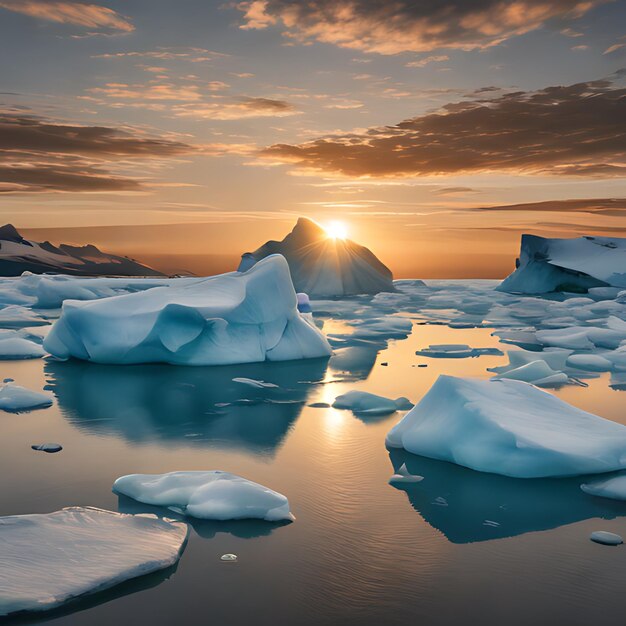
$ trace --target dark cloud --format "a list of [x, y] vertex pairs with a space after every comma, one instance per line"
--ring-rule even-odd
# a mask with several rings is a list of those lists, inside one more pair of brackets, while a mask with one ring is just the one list
[[567, 86], [550, 87], [534, 92], [519, 91], [496, 96], [492, 99], [448, 104], [440, 111], [406, 120], [394, 126], [372, 128], [362, 132], [332, 136], [300, 144], [277, 144], [260, 151], [262, 157], [293, 164], [299, 169], [353, 177], [393, 177], [486, 172], [506, 172], [557, 175], [611, 177], [625, 174], [626, 142], [626, 90], [606, 79]]
[[194, 151], [192, 147], [184, 143], [167, 139], [150, 137], [134, 131], [98, 126], [86, 126], [59, 124], [34, 116], [0, 112], [0, 192], [6, 193], [52, 191], [135, 191], [143, 188], [140, 181], [112, 172], [117, 161], [132, 159], [148, 160], [158, 158], [169, 158]]
[[243, 29], [262, 29], [274, 25], [282, 26], [286, 36], [303, 41], [314, 40], [369, 52], [392, 54], [408, 51], [421, 52], [444, 48], [476, 49], [495, 45], [509, 38], [536, 29], [549, 22], [558, 22], [561, 29], [564, 21], [578, 18], [606, 0], [318, 0], [312, 3], [299, 0], [247, 0], [237, 5], [244, 13]]
[[481, 207], [469, 209], [470, 211], [493, 212], [548, 212], [571, 213], [597, 214], [607, 216], [621, 217], [626, 215], [626, 198], [610, 198], [606, 199], [577, 199], [553, 200], [540, 202], [488, 207]]

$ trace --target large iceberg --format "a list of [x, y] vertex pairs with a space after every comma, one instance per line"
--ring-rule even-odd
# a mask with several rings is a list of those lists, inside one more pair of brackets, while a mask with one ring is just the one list
[[44, 342], [44, 348], [54, 356], [63, 359], [72, 357], [99, 363], [130, 364], [157, 362], [192, 365], [219, 365], [268, 361], [281, 361], [329, 356], [332, 349], [321, 332], [298, 312], [296, 297], [285, 258], [274, 254], [244, 273], [234, 272], [176, 286], [161, 287], [142, 292], [87, 302], [65, 301], [62, 313]]
[[418, 404], [388, 433], [386, 441], [389, 447], [403, 448], [411, 453], [458, 464], [475, 470], [522, 478], [577, 475], [606, 472], [626, 468], [626, 427], [578, 409], [528, 383], [512, 380], [483, 380], [442, 375]]
[[178, 561], [184, 547], [188, 531], [185, 523], [169, 522], [152, 516], [123, 514], [92, 508], [73, 507], [47, 514], [16, 515], [0, 518], [0, 616], [29, 611], [42, 611], [55, 608], [74, 598], [106, 589], [124, 581], [172, 566]]
[[145, 504], [166, 507], [194, 518], [218, 520], [262, 519], [268, 521], [292, 521], [296, 519], [290, 511], [289, 502], [285, 496], [268, 488], [233, 474], [216, 470], [214, 471], [179, 471], [162, 474], [136, 474], [119, 477], [112, 486], [115, 493], [126, 496]]
[[308, 293], [311, 297], [371, 294], [394, 290], [392, 273], [369, 249], [350, 240], [329, 237], [327, 232], [312, 220], [305, 218], [299, 218], [293, 230], [281, 241], [270, 240], [253, 252], [243, 254], [238, 270], [245, 271], [267, 256], [278, 253], [287, 259], [296, 291]]
[[626, 287], [626, 238], [588, 236], [575, 239], [550, 239], [528, 234], [522, 235], [520, 256], [516, 263], [516, 270], [496, 288], [501, 291], [516, 293], [533, 293], [538, 294], [558, 291], [577, 292], [585, 292], [596, 287]]

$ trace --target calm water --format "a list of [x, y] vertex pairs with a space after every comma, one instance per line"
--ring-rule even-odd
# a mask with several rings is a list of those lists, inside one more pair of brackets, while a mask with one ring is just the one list
[[[625, 608], [626, 547], [610, 548], [591, 543], [587, 537], [593, 529], [626, 533], [626, 504], [593, 498], [579, 491], [580, 480], [517, 480], [480, 473], [386, 449], [383, 438], [400, 414], [365, 422], [347, 411], [307, 407], [308, 402], [328, 402], [349, 389], [360, 389], [392, 397], [403, 395], [418, 402], [440, 373], [488, 378], [487, 368], [509, 362], [505, 355], [465, 359], [424, 359], [415, 356], [415, 349], [434, 343], [466, 343], [474, 347], [512, 347], [499, 344], [489, 329], [454, 330], [444, 326], [416, 325], [411, 336], [349, 364], [356, 380], [336, 382], [341, 360], [210, 368], [159, 366], [112, 367], [82, 363], [0, 362], [0, 375], [37, 390], [48, 384], [57, 398], [53, 408], [20, 415], [1, 414], [0, 469], [2, 477], [0, 515], [47, 512], [74, 504], [132, 512], [151, 510], [111, 494], [111, 484], [120, 475], [185, 470], [223, 469], [255, 480], [287, 495], [297, 519], [294, 524], [194, 522], [186, 549], [176, 569], [135, 581], [35, 620], [63, 624], [273, 624], [306, 625], [503, 624], [624, 624]], [[570, 403], [613, 420], [625, 422], [624, 392], [611, 390], [605, 374], [585, 388], [570, 386], [555, 393]], [[405, 461], [412, 472], [426, 477], [423, 482], [399, 490], [386, 483], [394, 468]], [[279, 383], [280, 391], [258, 392], [230, 382], [237, 375]], [[62, 442], [64, 450], [55, 456], [31, 451], [29, 445], [46, 441]], [[222, 563], [218, 557], [229, 551], [239, 555], [238, 563]], [[330, 322], [325, 329], [341, 329], [341, 324]]]

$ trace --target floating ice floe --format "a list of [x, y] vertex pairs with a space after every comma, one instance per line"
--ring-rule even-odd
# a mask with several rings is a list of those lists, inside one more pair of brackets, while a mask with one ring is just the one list
[[42, 358], [46, 353], [40, 344], [33, 341], [23, 334], [18, 331], [6, 330], [8, 331], [0, 331], [0, 360], [16, 360]]
[[593, 531], [590, 536], [590, 540], [596, 543], [613, 546], [621, 545], [623, 543], [623, 539], [620, 535], [606, 531]]
[[626, 287], [626, 239], [613, 237], [583, 237], [576, 239], [550, 239], [524, 234], [521, 241], [521, 250], [515, 271], [502, 282], [498, 289], [502, 291], [520, 293], [543, 293], [559, 291], [572, 292], [585, 292], [590, 288], [610, 286], [620, 288]]
[[420, 482], [425, 478], [423, 476], [415, 475], [410, 474], [404, 462], [392, 476], [389, 480], [389, 484], [415, 483]]
[[604, 479], [597, 480], [589, 483], [581, 484], [582, 491], [591, 495], [601, 497], [617, 500], [626, 500], [626, 474], [621, 474]]
[[297, 300], [286, 261], [278, 254], [262, 260], [246, 273], [235, 272], [208, 278], [187, 285], [156, 288], [147, 291], [90, 302], [65, 302], [61, 315], [44, 341], [44, 348], [57, 358], [73, 357], [98, 363], [123, 364], [158, 362], [192, 365], [214, 365], [327, 357], [332, 353], [329, 344], [314, 324], [307, 322], [296, 309]]
[[416, 351], [415, 355], [436, 358], [465, 358], [476, 357], [486, 355], [501, 355], [504, 353], [496, 348], [472, 348], [465, 344], [435, 344], [421, 350]]
[[11, 412], [24, 412], [33, 410], [46, 408], [52, 405], [52, 395], [47, 393], [36, 392], [14, 384], [11, 382], [0, 385], [0, 410]]
[[573, 354], [567, 358], [566, 363], [568, 367], [594, 372], [604, 372], [612, 370], [613, 365], [611, 361], [603, 356], [595, 354]]
[[388, 415], [400, 410], [406, 410], [410, 409], [414, 406], [407, 398], [401, 397], [394, 400], [370, 393], [366, 392], [353, 390], [339, 396], [333, 402], [332, 407], [338, 409], [347, 409], [352, 411], [355, 415], [364, 416], [377, 416]]
[[522, 381], [533, 384], [540, 387], [547, 387], [563, 385], [572, 382], [569, 376], [563, 372], [554, 370], [543, 360], [536, 360], [525, 364], [517, 368], [509, 369], [493, 378], [496, 379], [506, 379]]
[[375, 294], [382, 291], [394, 291], [392, 273], [370, 250], [348, 239], [330, 238], [325, 230], [313, 221], [306, 218], [299, 218], [293, 230], [281, 241], [269, 241], [251, 253], [243, 253], [239, 271], [246, 271], [256, 263], [270, 255], [281, 254], [287, 259], [294, 285], [298, 291], [305, 292], [311, 296], [343, 296], [353, 294]]
[[46, 443], [42, 444], [36, 444], [31, 446], [32, 449], [36, 451], [42, 451], [48, 453], [55, 453], [60, 452], [63, 448], [61, 444], [55, 443]]
[[414, 454], [455, 463], [475, 470], [522, 478], [577, 475], [615, 471], [626, 467], [626, 427], [581, 410], [530, 384], [512, 380], [483, 380], [442, 375], [419, 403], [388, 433], [386, 441], [389, 447], [403, 448]]
[[51, 322], [26, 307], [18, 305], [9, 305], [0, 309], [0, 328], [20, 328], [47, 325]]
[[74, 507], [47, 514], [17, 515], [0, 518], [0, 616], [29, 611], [44, 611], [58, 607], [77, 597], [107, 589], [124, 581], [172, 566], [178, 561], [187, 537], [187, 524], [170, 522], [144, 515], [128, 515], [90, 508]]
[[242, 377], [237, 377], [232, 379], [232, 381], [238, 383], [246, 385], [250, 387], [261, 389], [266, 388], [279, 388], [276, 384], [258, 380]]
[[285, 496], [266, 487], [230, 473], [219, 471], [178, 471], [164, 474], [137, 474], [124, 476], [116, 480], [112, 488], [115, 493], [127, 496], [145, 504], [165, 507], [193, 518], [219, 520], [258, 519], [270, 521], [292, 520], [296, 519], [290, 511], [289, 502]]

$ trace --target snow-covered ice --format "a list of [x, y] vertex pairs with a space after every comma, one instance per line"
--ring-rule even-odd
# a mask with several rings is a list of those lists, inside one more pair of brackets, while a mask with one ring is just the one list
[[524, 234], [521, 241], [521, 250], [516, 270], [502, 282], [498, 289], [503, 291], [519, 293], [544, 293], [557, 291], [584, 292], [590, 288], [609, 287], [626, 288], [626, 239], [614, 237], [583, 237], [575, 239], [550, 239]]
[[100, 363], [121, 364], [160, 362], [191, 365], [214, 365], [327, 357], [331, 354], [331, 347], [316, 326], [303, 318], [297, 310], [297, 301], [286, 261], [278, 254], [261, 261], [245, 273], [233, 272], [174, 287], [155, 288], [147, 291], [89, 302], [65, 302], [59, 318], [44, 341], [44, 348], [57, 358], [73, 357]]
[[338, 396], [333, 403], [332, 407], [338, 409], [347, 409], [352, 411], [355, 415], [366, 416], [375, 416], [388, 415], [400, 410], [409, 410], [414, 406], [407, 398], [401, 397], [394, 400], [367, 392], [354, 390]]
[[91, 508], [73, 507], [51, 513], [0, 517], [0, 616], [27, 611], [43, 611], [55, 608], [74, 598], [106, 589], [132, 578], [172, 566], [178, 561], [187, 537], [187, 526], [183, 523], [168, 522], [151, 516], [122, 514]]
[[455, 463], [480, 471], [522, 478], [577, 475], [615, 471], [626, 467], [626, 427], [581, 410], [530, 384], [512, 380], [482, 380], [442, 375], [418, 404], [388, 433], [386, 442], [389, 447], [403, 448], [414, 454]]
[[113, 485], [114, 492], [134, 499], [145, 504], [166, 507], [194, 518], [218, 520], [259, 519], [270, 521], [292, 520], [296, 519], [290, 511], [289, 502], [285, 496], [266, 487], [230, 473], [216, 470], [212, 471], [180, 471], [154, 475], [146, 474], [134, 474], [118, 478]]
[[0, 360], [9, 360], [34, 359], [43, 357], [46, 353], [40, 344], [35, 342], [28, 338], [28, 335], [23, 334], [18, 331], [0, 331]]
[[38, 326], [49, 325], [49, 321], [29, 308], [19, 305], [10, 305], [0, 308], [0, 328], [20, 328]]
[[525, 364], [517, 368], [509, 369], [493, 378], [498, 379], [506, 379], [517, 380], [533, 384], [540, 387], [545, 387], [556, 386], [566, 384], [571, 381], [570, 377], [564, 372], [554, 370], [543, 360], [536, 360]]
[[0, 410], [11, 412], [24, 412], [39, 409], [46, 408], [52, 405], [52, 395], [48, 393], [43, 393], [30, 390], [10, 382], [0, 385]]

